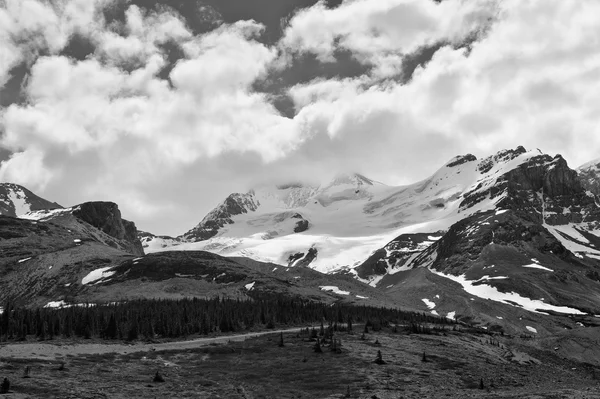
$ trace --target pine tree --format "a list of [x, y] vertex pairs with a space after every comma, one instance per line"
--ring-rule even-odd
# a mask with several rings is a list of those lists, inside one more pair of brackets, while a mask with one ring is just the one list
[[162, 376], [159, 372], [158, 370], [157, 370], [153, 379], [153, 382], [157, 383], [161, 383], [165, 382], [164, 378]]
[[381, 365], [385, 364], [386, 363], [382, 358], [382, 354], [380, 350], [378, 350], [376, 359], [375, 359], [374, 363]]
[[116, 339], [118, 334], [116, 321], [115, 318], [114, 314], [111, 314], [110, 317], [108, 325], [106, 329], [105, 334], [108, 339]]
[[426, 353], [427, 352], [423, 351], [422, 356], [422, 362], [426, 362], [428, 361], [427, 358]]
[[486, 389], [485, 388], [484, 382], [482, 377], [480, 380], [479, 387], [479, 389], [484, 390], [482, 389]]
[[0, 394], [5, 394], [9, 393], [10, 387], [10, 382], [6, 376], [3, 380], [2, 384], [0, 386]]
[[283, 332], [281, 332], [280, 335], [280, 339], [278, 345], [280, 347], [284, 347], [283, 334]]
[[318, 353], [322, 353], [323, 352], [320, 344], [320, 340], [318, 338], [313, 348], [314, 352]]

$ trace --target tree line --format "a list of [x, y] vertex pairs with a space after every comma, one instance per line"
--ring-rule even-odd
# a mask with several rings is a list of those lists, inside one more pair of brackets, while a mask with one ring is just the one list
[[399, 309], [339, 303], [329, 304], [276, 295], [264, 295], [247, 300], [225, 298], [168, 300], [164, 299], [146, 299], [115, 303], [73, 306], [59, 309], [19, 307], [9, 300], [0, 316], [0, 341], [36, 339], [43, 340], [74, 337], [128, 340], [164, 338], [179, 338], [191, 335], [212, 335], [289, 326], [300, 326], [313, 323], [365, 323], [376, 328], [394, 323], [415, 324], [433, 323], [440, 324], [453, 324], [451, 320], [422, 313], [403, 311]]

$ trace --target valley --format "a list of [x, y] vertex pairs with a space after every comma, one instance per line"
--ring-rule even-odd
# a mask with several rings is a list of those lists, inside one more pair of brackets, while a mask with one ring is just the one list
[[[69, 207], [28, 205], [26, 189], [7, 184], [4, 200], [7, 210], [0, 218], [0, 309], [4, 341], [0, 345], [0, 370], [14, 379], [24, 364], [33, 364], [41, 385], [17, 379], [13, 397], [28, 397], [43, 386], [56, 397], [94, 397], [96, 391], [112, 397], [160, 396], [173, 397], [272, 397], [278, 391], [282, 397], [444, 397], [598, 397], [600, 309], [600, 201], [593, 187], [600, 178], [595, 167], [572, 170], [563, 158], [516, 147], [479, 160], [471, 154], [453, 158], [428, 179], [408, 186], [392, 187], [357, 174], [340, 175], [320, 186], [293, 184], [261, 187], [232, 195], [205, 216], [197, 226], [176, 238], [138, 231], [135, 223], [122, 218], [117, 203], [89, 202]], [[273, 310], [282, 304], [312, 303], [363, 315], [353, 322], [369, 324], [376, 309], [394, 309], [442, 327], [423, 334], [392, 317], [379, 317], [381, 329], [362, 341], [360, 331], [343, 335], [343, 351], [312, 356], [310, 339], [299, 332], [300, 325], [277, 313], [276, 331], [284, 331], [286, 346], [278, 349], [269, 320], [255, 315], [267, 303]], [[188, 306], [215, 300], [227, 309], [231, 300], [255, 314], [250, 320], [233, 311], [221, 310], [208, 320]], [[55, 363], [76, 364], [85, 377], [85, 389], [76, 386], [74, 374], [55, 372]], [[131, 387], [118, 392], [107, 391], [108, 381], [132, 381]], [[327, 369], [331, 384], [313, 383], [315, 370]], [[150, 383], [154, 366], [168, 378], [165, 384]], [[377, 347], [388, 360], [386, 366], [372, 365]], [[112, 363], [124, 365], [121, 374], [103, 370]], [[32, 204], [53, 204], [31, 193]], [[431, 357], [429, 363], [417, 360], [422, 349]], [[31, 317], [34, 309], [41, 309], [44, 322]], [[294, 354], [283, 359], [274, 350], [290, 350]], [[151, 317], [145, 309], [157, 309], [172, 306]], [[117, 320], [108, 340], [109, 317]], [[170, 328], [165, 328], [166, 312], [174, 320]], [[322, 316], [326, 325], [342, 317]], [[255, 374], [250, 364], [261, 364], [261, 373]], [[292, 381], [293, 370], [306, 377]], [[72, 326], [74, 317], [87, 322]], [[311, 325], [319, 322], [311, 312]]]

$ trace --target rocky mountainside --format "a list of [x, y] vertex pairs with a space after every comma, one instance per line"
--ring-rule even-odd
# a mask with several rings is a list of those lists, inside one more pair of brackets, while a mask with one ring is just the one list
[[24, 187], [13, 183], [0, 183], [0, 215], [16, 217], [29, 212], [46, 209], [58, 209], [62, 208], [59, 204], [43, 199]]
[[584, 188], [588, 190], [596, 195], [600, 195], [600, 159], [596, 159], [581, 166], [577, 169], [578, 174]]
[[348, 276], [330, 277], [309, 269], [292, 270], [274, 264], [265, 264], [248, 259], [230, 259], [206, 252], [190, 251], [175, 251], [146, 255], [134, 255], [115, 238], [74, 215], [79, 214], [110, 231], [116, 227], [108, 228], [107, 220], [101, 220], [99, 215], [111, 215], [114, 221], [114, 204], [92, 203], [83, 205], [77, 210], [67, 210], [35, 220], [0, 216], [0, 304], [9, 299], [21, 304], [51, 307], [69, 306], [78, 304], [111, 302], [143, 298], [179, 298], [224, 296], [243, 298], [251, 297], [256, 292], [281, 294], [327, 302], [343, 301], [379, 305], [390, 304], [384, 294]]
[[[290, 196], [290, 187], [266, 188], [232, 196], [208, 215], [195, 229], [214, 226], [209, 238], [194, 234], [183, 235], [165, 244], [161, 250], [206, 250], [227, 255], [243, 256], [300, 269], [304, 266], [335, 275], [351, 277], [375, 287], [392, 301], [405, 307], [480, 323], [487, 328], [524, 334], [551, 332], [597, 324], [600, 310], [600, 199], [560, 155], [553, 156], [519, 147], [502, 151], [482, 159], [470, 154], [454, 157], [426, 180], [402, 187], [386, 186], [359, 175], [340, 176], [318, 187], [293, 186], [294, 194]], [[296, 222], [306, 220], [306, 228], [295, 232]]]
[[[446, 229], [438, 230], [426, 224], [411, 230], [407, 229], [374, 253], [359, 266], [347, 272], [397, 298], [404, 298], [407, 306], [418, 306], [420, 301], [424, 309], [436, 314], [473, 319], [492, 329], [537, 334], [560, 331], [565, 328], [583, 328], [597, 325], [600, 308], [600, 198], [585, 189], [576, 171], [570, 169], [562, 157], [528, 153], [520, 147], [480, 161], [471, 159], [461, 165], [470, 164], [479, 176], [478, 183], [462, 194], [458, 211], [464, 215]], [[491, 202], [495, 206], [482, 208], [478, 204]], [[480, 207], [476, 213], [468, 212], [472, 207]], [[457, 166], [448, 164], [449, 169]]]
[[70, 208], [54, 209], [48, 209], [26, 213], [19, 218], [28, 220], [50, 222], [66, 227], [71, 230], [80, 232], [91, 236], [105, 245], [115, 248], [134, 255], [143, 255], [144, 253], [135, 224], [122, 218], [117, 204], [110, 202], [86, 202]]

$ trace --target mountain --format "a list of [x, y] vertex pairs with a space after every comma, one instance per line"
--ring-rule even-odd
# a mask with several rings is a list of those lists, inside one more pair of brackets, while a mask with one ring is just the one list
[[[530, 333], [528, 326], [537, 330], [540, 334], [599, 324], [600, 302], [600, 198], [589, 191], [579, 172], [572, 170], [560, 155], [553, 156], [517, 147], [480, 159], [471, 154], [454, 157], [429, 177], [417, 183], [398, 187], [382, 184], [357, 174], [340, 175], [318, 187], [297, 184], [256, 189], [229, 197], [189, 232], [168, 242], [163, 237], [161, 250], [204, 250], [231, 256], [242, 256], [286, 266], [291, 270], [311, 268], [328, 274], [331, 278], [350, 277], [371, 285], [394, 303], [448, 317], [479, 323], [486, 328], [520, 334]], [[145, 245], [149, 248], [157, 239], [151, 237]]]
[[134, 223], [123, 219], [117, 204], [110, 202], [86, 202], [70, 208], [40, 210], [27, 213], [20, 216], [21, 219], [50, 222], [90, 236], [108, 246], [136, 255], [143, 255], [144, 251], [138, 236], [137, 228]]
[[427, 179], [410, 185], [397, 187], [379, 183], [358, 174], [339, 175], [318, 187], [299, 184], [255, 189], [243, 194], [233, 194], [213, 210], [193, 229], [169, 242], [160, 239], [160, 245], [154, 245], [151, 238], [144, 243], [147, 251], [176, 249], [181, 250], [205, 250], [225, 255], [250, 257], [258, 260], [290, 265], [301, 263], [324, 272], [359, 266], [376, 251], [401, 234], [428, 233], [447, 229], [454, 223], [476, 212], [496, 208], [505, 188], [498, 179], [528, 160], [543, 155], [538, 151], [527, 151], [522, 147], [512, 150], [506, 150], [481, 160], [470, 154], [454, 157]]
[[585, 189], [588, 190], [596, 195], [600, 195], [600, 159], [596, 159], [581, 166], [577, 169], [578, 174]]
[[[0, 304], [10, 299], [19, 304], [56, 307], [79, 304], [113, 302], [144, 298], [178, 299], [195, 297], [208, 298], [219, 296], [250, 298], [256, 293], [279, 294], [330, 303], [341, 301], [382, 306], [389, 303], [385, 295], [349, 276], [327, 276], [309, 269], [292, 269], [242, 258], [232, 259], [201, 251], [175, 251], [143, 255], [130, 253], [131, 247], [104, 231], [114, 234], [119, 231], [121, 224], [116, 217], [116, 206], [111, 203], [86, 203], [72, 209], [49, 212], [43, 217], [26, 219], [0, 216]], [[98, 227], [94, 227], [82, 218], [93, 221]]]
[[24, 187], [13, 183], [0, 183], [0, 215], [11, 216], [16, 217], [29, 212], [47, 209], [58, 209], [62, 208], [59, 204], [43, 199]]
[[478, 322], [486, 328], [523, 334], [533, 330], [537, 333], [557, 333], [563, 330], [599, 326], [600, 302], [600, 198], [586, 190], [577, 172], [571, 169], [560, 155], [553, 156], [518, 149], [501, 152], [490, 158], [462, 163], [475, 172], [477, 184], [463, 191], [457, 209], [460, 218], [450, 217], [453, 222], [448, 228], [439, 229], [440, 223], [428, 223], [400, 230], [398, 236], [376, 251], [359, 266], [346, 272], [378, 288], [391, 297], [402, 298], [405, 306], [421, 306], [429, 312]]

